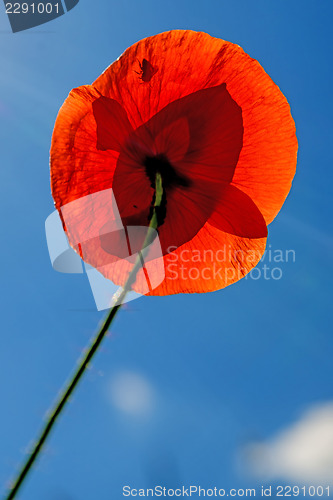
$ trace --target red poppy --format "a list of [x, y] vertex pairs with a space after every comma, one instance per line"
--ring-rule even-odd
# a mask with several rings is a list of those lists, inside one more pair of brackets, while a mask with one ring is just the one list
[[[219, 289], [240, 279], [258, 263], [265, 249], [267, 228], [280, 209], [290, 189], [296, 166], [297, 142], [294, 123], [287, 100], [257, 61], [251, 58], [238, 46], [203, 33], [175, 30], [145, 39], [132, 46], [91, 85], [80, 87], [72, 91], [60, 110], [55, 126], [51, 150], [51, 177], [52, 193], [58, 210], [73, 200], [112, 188], [124, 226], [147, 226], [154, 194], [154, 177], [158, 170], [163, 177], [164, 195], [159, 233], [166, 276], [162, 283], [149, 293], [156, 296], [182, 292], [205, 292]], [[93, 238], [80, 253], [84, 260], [98, 267], [110, 260], [116, 262], [120, 257], [106, 238]], [[120, 261], [118, 266], [105, 267], [104, 276], [120, 283], [128, 265]], [[79, 224], [89, 228], [93, 223], [103, 227], [109, 222], [100, 215], [98, 221], [83, 217]], [[68, 233], [70, 243], [75, 247], [76, 243]]]

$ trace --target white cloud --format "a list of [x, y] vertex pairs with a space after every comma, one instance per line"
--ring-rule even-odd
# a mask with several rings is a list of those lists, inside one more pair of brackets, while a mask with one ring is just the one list
[[300, 420], [283, 430], [273, 438], [263, 443], [254, 443], [248, 446], [246, 455], [252, 472], [262, 480], [281, 479], [296, 483], [319, 485], [332, 484], [333, 478], [333, 402], [328, 402], [311, 408], [303, 414]]
[[150, 414], [154, 405], [154, 391], [150, 383], [142, 376], [134, 372], [124, 371], [113, 376], [110, 382], [108, 394], [112, 404], [125, 413], [138, 416], [144, 416]]

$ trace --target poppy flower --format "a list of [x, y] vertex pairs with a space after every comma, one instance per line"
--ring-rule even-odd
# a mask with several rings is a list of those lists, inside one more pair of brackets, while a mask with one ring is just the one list
[[[151, 296], [185, 292], [205, 292], [220, 289], [242, 278], [258, 263], [265, 249], [268, 225], [278, 213], [290, 189], [296, 166], [297, 146], [295, 127], [286, 98], [260, 65], [237, 45], [198, 32], [175, 30], [144, 39], [133, 45], [92, 84], [72, 90], [59, 112], [54, 129], [51, 150], [51, 185], [56, 207], [59, 211], [70, 202], [112, 188], [123, 227], [148, 226], [154, 194], [154, 179], [157, 172], [161, 174], [164, 192], [158, 231], [165, 274], [163, 282], [150, 292]], [[106, 229], [108, 222], [107, 212], [102, 209], [96, 214], [81, 214], [77, 227], [82, 232], [96, 224], [101, 228], [99, 235], [78, 245], [63, 219], [70, 243], [85, 261], [97, 268], [108, 278], [120, 284], [130, 267]]]

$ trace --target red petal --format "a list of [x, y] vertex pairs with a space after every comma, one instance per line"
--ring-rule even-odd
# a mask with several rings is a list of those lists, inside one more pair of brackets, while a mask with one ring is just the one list
[[110, 188], [112, 184], [113, 175], [119, 153], [110, 150], [104, 151], [97, 149], [96, 123], [93, 113], [92, 104], [100, 97], [100, 93], [91, 86], [85, 86], [72, 90], [59, 112], [53, 133], [51, 149], [51, 184], [53, 196], [58, 209], [70, 202], [90, 194]]
[[[157, 155], [167, 153], [168, 158], [172, 164], [176, 163], [183, 159], [189, 148], [190, 144], [190, 133], [188, 119], [184, 116], [175, 119], [166, 125], [160, 122], [160, 127], [156, 126], [156, 136], [154, 139], [154, 154]], [[170, 116], [165, 115], [166, 120], [170, 120]], [[148, 124], [146, 128], [150, 129], [151, 128]]]
[[128, 136], [133, 131], [125, 111], [119, 103], [113, 99], [107, 98], [102, 96], [92, 103], [93, 112], [97, 126], [97, 149], [106, 151], [108, 149], [120, 152]]
[[[266, 244], [266, 238], [244, 238], [221, 231], [207, 223], [192, 240], [178, 248], [170, 248], [170, 252], [162, 258], [149, 262], [149, 278], [151, 282], [158, 282], [163, 264], [165, 271], [165, 277], [162, 283], [148, 294], [157, 296], [181, 293], [200, 293], [218, 290], [236, 282], [241, 279], [255, 267], [263, 255]], [[120, 260], [113, 266], [107, 266], [99, 269], [102, 274], [117, 284], [122, 285], [131, 268], [127, 260]], [[142, 272], [133, 288], [141, 294], [146, 282], [146, 276]]]
[[151, 295], [167, 295], [181, 293], [200, 293], [218, 290], [236, 282], [241, 279], [257, 265], [264, 252], [266, 244], [266, 238], [243, 238], [220, 231], [207, 223], [192, 240], [164, 256], [165, 277], [162, 283], [148, 294]]
[[[204, 34], [191, 31], [174, 30], [142, 40], [125, 51], [121, 58], [114, 63], [98, 78], [94, 84], [102, 94], [116, 99], [125, 108], [134, 129], [147, 121], [171, 102], [200, 90], [225, 84], [232, 98], [241, 107], [244, 129], [243, 146], [234, 176], [233, 181], [244, 192], [250, 196], [264, 216], [267, 224], [273, 219], [281, 207], [290, 189], [295, 172], [297, 149], [297, 142], [294, 123], [287, 100], [259, 63], [248, 55], [237, 45]], [[147, 83], [143, 83], [138, 74], [138, 60], [147, 60], [157, 71]]]
[[[52, 191], [57, 207], [90, 193], [113, 187], [113, 175], [119, 154], [111, 150], [104, 151], [97, 149], [96, 121], [92, 109], [92, 103], [102, 95], [118, 102], [123, 108], [133, 129], [141, 128], [140, 141], [145, 144], [146, 151], [154, 151], [155, 146], [149, 131], [143, 132], [143, 125], [148, 122], [158, 125], [159, 132], [154, 136], [160, 149], [166, 145], [165, 139], [169, 134], [175, 136], [177, 130], [183, 129], [184, 138], [177, 143], [172, 151], [176, 165], [183, 175], [195, 174], [190, 199], [185, 189], [168, 195], [168, 211], [173, 215], [167, 235], [174, 231], [180, 245], [182, 229], [186, 238], [192, 238], [169, 256], [164, 256], [167, 263], [179, 250], [202, 251], [206, 248], [217, 252], [224, 243], [251, 253], [252, 249], [263, 251], [265, 238], [248, 239], [221, 231], [218, 227], [243, 235], [261, 235], [262, 227], [254, 206], [262, 213], [267, 224], [275, 217], [289, 191], [295, 171], [297, 146], [294, 124], [287, 101], [279, 89], [265, 72], [259, 63], [243, 52], [239, 46], [199, 33], [188, 31], [173, 31], [143, 40], [131, 47], [96, 80], [94, 86], [82, 87], [72, 92], [59, 113], [53, 135], [51, 151], [51, 175]], [[198, 123], [190, 132], [190, 147], [184, 158], [180, 159], [188, 140], [186, 128], [176, 123], [182, 117], [179, 113], [161, 126], [160, 120], [164, 109], [176, 101], [207, 89], [222, 87], [224, 83], [232, 101], [241, 109], [243, 124], [243, 145], [235, 168], [229, 165], [228, 155], [235, 151], [236, 140], [227, 136], [228, 122], [224, 130], [212, 105], [204, 116], [215, 116], [209, 135], [213, 142], [210, 146], [204, 141], [197, 147], [204, 134], [203, 126]], [[121, 153], [118, 164], [123, 166], [116, 176], [125, 193], [118, 193], [125, 215], [144, 221], [153, 193], [149, 183], [143, 181], [142, 171], [133, 169], [133, 164], [137, 162], [137, 147], [131, 143], [126, 154]], [[193, 280], [171, 280], [170, 272], [161, 286], [154, 290], [154, 294], [178, 293], [184, 291], [207, 291], [217, 289], [239, 279], [231, 277]], [[239, 222], [239, 216], [226, 220], [226, 212], [233, 212], [231, 198], [222, 198], [219, 207], [211, 203], [207, 188], [212, 189], [211, 198], [216, 202], [221, 187], [227, 176], [229, 180], [233, 168], [232, 185], [251, 198], [255, 205], [251, 205], [237, 190], [233, 192], [242, 207], [247, 207], [250, 227]], [[101, 132], [103, 139], [99, 146], [118, 147], [129, 127], [126, 123], [115, 146], [105, 132]], [[219, 133], [223, 136], [226, 147], [231, 144], [231, 153], [219, 146]], [[238, 264], [233, 256], [225, 266], [227, 272]], [[256, 264], [247, 262], [244, 273]], [[200, 274], [205, 264], [196, 263]], [[219, 170], [218, 157], [223, 161], [223, 168]], [[216, 227], [204, 222], [209, 219]], [[138, 208], [135, 202], [133, 196], [137, 196]], [[170, 127], [170, 132], [160, 131]], [[191, 139], [197, 133], [195, 143]], [[221, 179], [216, 184], [212, 179]]]
[[[144, 125], [135, 131], [126, 142], [126, 146], [119, 157], [113, 183], [114, 194], [122, 220], [125, 225], [147, 225], [153, 196], [151, 181], [145, 172], [144, 159], [147, 154], [153, 155], [161, 153], [171, 160], [185, 154], [183, 159], [174, 162], [175, 171], [188, 181], [188, 186], [177, 186], [166, 187], [167, 213], [164, 224], [158, 229], [163, 253], [172, 245], [179, 246], [192, 239], [209, 218], [218, 205], [222, 193], [225, 189], [225, 183], [232, 179], [242, 145], [243, 132], [241, 110], [228, 94], [225, 85], [209, 89], [205, 89], [175, 101], [167, 106]], [[167, 149], [170, 144], [174, 144], [171, 150]]]
[[233, 185], [226, 185], [224, 190], [218, 203], [208, 222], [212, 226], [227, 233], [245, 238], [267, 238], [267, 227], [264, 218], [251, 198]]

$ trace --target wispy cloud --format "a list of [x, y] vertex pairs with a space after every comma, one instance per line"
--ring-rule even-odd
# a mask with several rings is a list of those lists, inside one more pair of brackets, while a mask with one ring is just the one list
[[111, 378], [109, 386], [108, 394], [110, 402], [119, 410], [125, 413], [135, 416], [145, 416], [150, 414], [153, 410], [155, 398], [154, 390], [148, 380], [141, 375], [128, 371], [124, 371], [118, 373]]
[[324, 485], [333, 483], [333, 401], [312, 407], [302, 415], [300, 419], [267, 441], [253, 443], [248, 446], [246, 455], [248, 464], [252, 473], [262, 480], [282, 479], [297, 483]]

